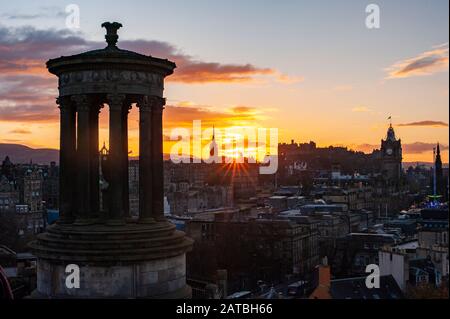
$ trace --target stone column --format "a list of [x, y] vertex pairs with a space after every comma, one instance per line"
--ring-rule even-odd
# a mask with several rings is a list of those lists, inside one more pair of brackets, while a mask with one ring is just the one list
[[124, 200], [123, 183], [128, 182], [124, 180], [124, 132], [123, 109], [126, 96], [123, 94], [108, 94], [107, 99], [110, 110], [110, 123], [109, 128], [110, 132], [110, 143], [109, 158], [111, 174], [109, 189], [110, 202], [108, 214], [108, 219], [107, 223], [113, 225], [120, 225], [125, 224]]
[[97, 101], [91, 105], [90, 116], [90, 163], [91, 173], [90, 177], [91, 199], [91, 215], [99, 218], [100, 204], [99, 174], [99, 119], [100, 103]]
[[152, 189], [153, 193], [152, 204], [152, 212], [153, 218], [157, 221], [165, 221], [164, 212], [164, 178], [163, 155], [163, 134], [162, 115], [166, 99], [154, 96], [148, 98], [152, 111], [152, 163]]
[[76, 164], [76, 114], [75, 109], [69, 97], [61, 97], [57, 99], [57, 104], [59, 104], [60, 114], [60, 150], [59, 197], [59, 223], [71, 223], [75, 220], [76, 206], [75, 198], [76, 194], [74, 184]]
[[148, 96], [142, 96], [137, 103], [139, 110], [139, 222], [144, 223], [150, 223], [154, 222], [152, 215], [152, 203], [153, 199], [152, 186], [152, 111]]
[[129, 166], [128, 149], [128, 117], [129, 111], [131, 107], [130, 103], [126, 100], [126, 104], [123, 109], [123, 116], [122, 120], [123, 126], [123, 166], [124, 166], [123, 170], [124, 176], [123, 190], [124, 202], [123, 200], [124, 208], [124, 213], [126, 217], [130, 217], [129, 206], [129, 174], [128, 170]]
[[77, 207], [78, 205], [76, 224], [89, 224], [91, 221], [91, 164], [91, 113], [89, 97], [86, 95], [75, 95], [71, 97], [75, 103], [78, 115], [77, 132], [77, 155], [76, 159], [77, 163], [77, 170], [76, 174], [77, 178]]

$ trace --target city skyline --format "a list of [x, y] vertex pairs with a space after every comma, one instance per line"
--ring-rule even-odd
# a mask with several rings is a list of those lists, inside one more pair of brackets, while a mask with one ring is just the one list
[[212, 316], [280, 315], [277, 300], [355, 300], [448, 299], [449, 145], [449, 77], [448, 2], [411, 0], [346, 1], [272, 0], [168, 2], [133, 0], [127, 3], [82, 0], [70, 4], [47, 0], [31, 5], [22, 0], [3, 5], [0, 14], [0, 300], [118, 300], [179, 300], [163, 306], [164, 314]]
[[[55, 1], [46, 1], [37, 5], [18, 1], [3, 5], [0, 27], [0, 70], [0, 143], [15, 143], [35, 147], [58, 148], [58, 111], [55, 103], [56, 81], [45, 69], [45, 63], [49, 58], [104, 47], [102, 31], [96, 21], [120, 20], [127, 28], [127, 32], [119, 33], [119, 47], [174, 60], [178, 66], [173, 76], [168, 77], [165, 94], [168, 98], [164, 119], [165, 135], [173, 127], [192, 127], [192, 120], [202, 120], [204, 128], [240, 126], [278, 128], [280, 142], [304, 142], [315, 141], [319, 146], [344, 145], [352, 149], [371, 152], [384, 136], [391, 116], [398, 137], [402, 139], [405, 162], [432, 161], [432, 150], [437, 142], [441, 142], [443, 162], [448, 162], [448, 1], [436, 1], [428, 5], [417, 1], [377, 1], [381, 11], [381, 29], [370, 30], [365, 27], [365, 8], [368, 3], [349, 1], [339, 4], [331, 2], [316, 4], [310, 1], [286, 1], [281, 4], [268, 1], [263, 6], [251, 1], [241, 5], [238, 14], [233, 11], [233, 3], [209, 3], [200, 1], [190, 5], [175, 1], [166, 4], [138, 1], [126, 8], [116, 3], [79, 1], [81, 28], [74, 33], [65, 27], [65, 7]], [[134, 107], [130, 114], [130, 150], [137, 156], [138, 134], [138, 112]], [[100, 142], [108, 140], [107, 111], [101, 114]], [[170, 143], [165, 143], [165, 152], [170, 151]]]

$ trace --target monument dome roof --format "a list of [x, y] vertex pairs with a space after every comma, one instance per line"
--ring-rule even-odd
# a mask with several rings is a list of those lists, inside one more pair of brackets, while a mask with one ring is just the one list
[[66, 71], [83, 69], [84, 67], [95, 68], [95, 65], [101, 65], [108, 64], [108, 68], [127, 68], [141, 70], [143, 71], [149, 68], [153, 70], [157, 69], [161, 73], [165, 75], [170, 75], [176, 67], [175, 63], [166, 59], [157, 58], [150, 55], [145, 55], [132, 51], [121, 49], [116, 45], [118, 40], [117, 30], [123, 25], [116, 22], [106, 22], [101, 25], [107, 29], [107, 33], [105, 37], [107, 44], [106, 48], [93, 50], [69, 56], [63, 56], [54, 59], [50, 59], [47, 63], [47, 67], [51, 73], [58, 75]]

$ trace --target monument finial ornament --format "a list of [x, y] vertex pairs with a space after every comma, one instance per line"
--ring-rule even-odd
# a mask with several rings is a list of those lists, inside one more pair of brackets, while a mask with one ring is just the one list
[[117, 33], [118, 29], [122, 27], [122, 24], [117, 22], [104, 22], [101, 26], [107, 29], [107, 33], [105, 36], [106, 41], [108, 44], [108, 48], [115, 48], [119, 37]]

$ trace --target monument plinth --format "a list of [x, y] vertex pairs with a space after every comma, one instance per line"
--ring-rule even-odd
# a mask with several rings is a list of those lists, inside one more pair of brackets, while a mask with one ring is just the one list
[[[105, 22], [102, 26], [108, 30], [105, 38], [108, 44], [106, 48], [47, 61], [48, 71], [59, 78], [60, 140], [60, 217], [57, 223], [51, 226], [31, 244], [38, 261], [37, 289], [33, 296], [41, 298], [189, 298], [192, 293], [186, 283], [186, 269], [185, 254], [192, 248], [192, 241], [164, 218], [163, 151], [162, 115], [165, 102], [163, 95], [165, 77], [173, 73], [176, 66], [173, 62], [120, 49], [116, 45], [118, 38], [117, 32], [122, 24]], [[134, 102], [139, 109], [139, 219], [130, 219], [128, 203], [128, 132], [127, 123], [129, 110]], [[98, 121], [101, 109], [109, 109], [109, 145], [108, 164], [103, 173], [106, 187], [102, 191], [103, 204], [100, 210]], [[65, 283], [67, 275], [65, 271], [68, 264], [76, 264], [80, 270], [80, 288], [68, 288]]]

